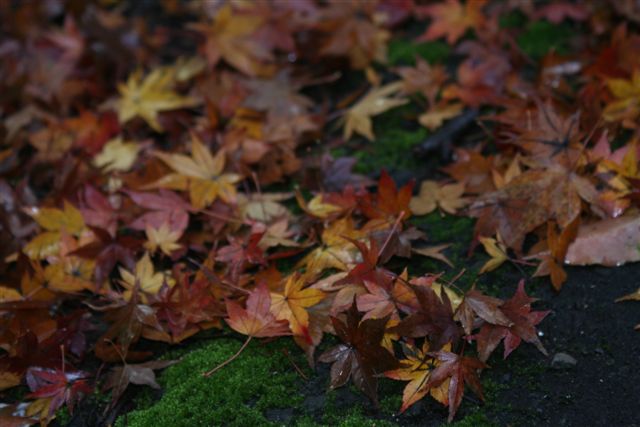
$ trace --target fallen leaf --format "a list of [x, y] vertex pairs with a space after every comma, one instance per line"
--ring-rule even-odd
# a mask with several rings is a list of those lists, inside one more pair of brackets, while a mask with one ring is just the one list
[[157, 132], [164, 131], [157, 118], [160, 112], [195, 106], [198, 102], [196, 99], [179, 95], [172, 90], [175, 85], [175, 71], [169, 67], [158, 67], [144, 78], [141, 70], [132, 73], [125, 84], [118, 84], [118, 90], [121, 96], [118, 103], [118, 116], [120, 123], [124, 124], [136, 117], [141, 117]]
[[375, 139], [372, 128], [372, 117], [380, 114], [388, 110], [407, 103], [408, 99], [396, 96], [402, 90], [403, 84], [400, 80], [381, 87], [372, 89], [363, 97], [348, 109], [344, 117], [345, 122], [343, 136], [346, 141], [355, 133], [359, 134], [371, 141]]
[[124, 172], [129, 171], [136, 161], [140, 148], [138, 144], [134, 142], [124, 142], [121, 136], [107, 142], [104, 146], [101, 152], [94, 156], [93, 161], [93, 165], [101, 169], [105, 172], [115, 172], [113, 171]]
[[467, 201], [462, 196], [465, 190], [464, 183], [449, 184], [441, 185], [434, 181], [424, 181], [421, 185], [418, 196], [412, 198], [409, 206], [414, 214], [419, 215], [424, 215], [433, 211], [438, 207], [443, 211], [452, 214], [466, 205]]
[[170, 188], [189, 191], [190, 199], [195, 209], [203, 209], [219, 198], [227, 203], [234, 203], [236, 199], [236, 191], [235, 184], [242, 179], [239, 174], [223, 173], [225, 166], [225, 153], [222, 149], [212, 156], [208, 149], [204, 146], [198, 137], [192, 134], [191, 157], [180, 154], [169, 154], [158, 152], [154, 154], [175, 171], [175, 172], [146, 187], [153, 188]]
[[497, 239], [489, 237], [480, 237], [479, 240], [487, 253], [491, 258], [483, 265], [479, 272], [481, 274], [492, 271], [502, 265], [505, 261], [509, 260], [509, 256], [507, 254], [507, 248], [498, 233]]

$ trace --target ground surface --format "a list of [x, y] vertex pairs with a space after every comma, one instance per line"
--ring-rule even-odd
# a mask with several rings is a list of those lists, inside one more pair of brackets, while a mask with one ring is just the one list
[[[544, 280], [536, 281], [527, 289], [541, 300], [536, 307], [553, 310], [541, 325], [542, 339], [549, 353], [547, 358], [531, 346], [523, 346], [511, 355], [507, 364], [498, 353], [489, 361], [491, 368], [482, 377], [488, 396], [484, 406], [473, 397], [465, 398], [457, 425], [568, 425], [612, 425], [637, 426], [637, 398], [640, 394], [640, 375], [637, 368], [638, 336], [632, 326], [639, 321], [635, 304], [615, 304], [614, 299], [637, 288], [639, 264], [617, 268], [574, 268], [570, 270], [568, 282], [560, 294], [556, 294]], [[328, 366], [320, 364], [314, 373], [309, 370], [293, 346], [280, 341], [264, 345], [254, 344], [248, 352], [212, 379], [201, 378], [200, 373], [231, 355], [241, 344], [241, 337], [208, 340], [203, 350], [187, 351], [184, 362], [168, 369], [160, 378], [166, 393], [141, 392], [135, 402], [149, 408], [136, 411], [120, 418], [120, 425], [140, 426], [163, 425], [210, 425], [225, 419], [225, 424], [244, 425], [249, 419], [256, 424], [333, 425], [440, 425], [446, 421], [446, 409], [426, 398], [403, 414], [397, 415], [402, 385], [391, 380], [383, 380], [381, 410], [375, 411], [367, 400], [350, 387], [325, 393], [328, 382]], [[479, 284], [499, 295], [508, 296], [521, 276], [513, 267], [509, 272], [481, 278]], [[558, 368], [551, 366], [553, 356], [560, 351], [576, 358], [576, 366]], [[304, 379], [296, 373], [292, 363], [281, 350], [286, 350], [309, 379]], [[80, 413], [70, 424], [82, 425]], [[193, 343], [189, 346], [201, 347], [204, 343]]]
[[[453, 270], [435, 261], [409, 261], [413, 273], [445, 271], [450, 279], [464, 267], [467, 271], [457, 284], [465, 289], [477, 280], [479, 287], [497, 296], [510, 297], [521, 277], [527, 279], [527, 292], [539, 298], [535, 308], [553, 311], [539, 326], [549, 355], [545, 356], [531, 346], [523, 345], [515, 351], [506, 364], [498, 351], [489, 361], [491, 368], [482, 375], [487, 400], [483, 405], [470, 393], [466, 395], [457, 418], [459, 426], [498, 425], [554, 425], [589, 426], [609, 425], [632, 426], [638, 424], [640, 334], [632, 329], [640, 320], [639, 304], [614, 303], [614, 299], [638, 289], [639, 264], [617, 268], [570, 268], [568, 281], [557, 295], [546, 280], [530, 280], [531, 269], [523, 272], [508, 264], [488, 275], [478, 277], [476, 273], [487, 258], [478, 253], [466, 258], [473, 223], [470, 219], [431, 216], [414, 219], [414, 223], [426, 232], [433, 243], [445, 242], [454, 244], [446, 253], [455, 264]], [[132, 387], [115, 410], [103, 415], [104, 395], [90, 398], [71, 416], [61, 412], [56, 421], [59, 425], [79, 426], [115, 423], [120, 426], [273, 425], [377, 425], [440, 425], [446, 422], [447, 410], [430, 399], [419, 402], [402, 415], [397, 414], [404, 384], [385, 379], [381, 383], [381, 408], [377, 410], [360, 394], [348, 387], [328, 392], [328, 365], [320, 364], [312, 372], [295, 345], [284, 338], [270, 343], [253, 342], [239, 358], [211, 378], [202, 378], [201, 373], [230, 357], [242, 345], [243, 337], [228, 331], [215, 331], [198, 336], [169, 351], [164, 358], [182, 358], [181, 362], [159, 374], [160, 391]], [[362, 152], [357, 140], [352, 146], [340, 148], [340, 154], [358, 153], [360, 172], [371, 172], [387, 166], [398, 181], [435, 175], [439, 158], [417, 159], [408, 150], [426, 137], [425, 130], [405, 127], [404, 116], [414, 114], [409, 106], [384, 115], [376, 125], [377, 142]], [[531, 28], [529, 37], [519, 40], [520, 46], [535, 58], [553, 47], [560, 50], [571, 29], [538, 22]], [[417, 46], [399, 43], [391, 48], [390, 60], [397, 63], [409, 62], [417, 54], [435, 61], [443, 61], [448, 54], [446, 45], [436, 43]], [[575, 358], [576, 366], [552, 367], [552, 359], [559, 351]]]

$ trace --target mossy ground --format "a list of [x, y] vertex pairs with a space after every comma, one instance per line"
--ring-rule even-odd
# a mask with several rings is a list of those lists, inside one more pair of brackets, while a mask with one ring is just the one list
[[[186, 348], [180, 363], [168, 368], [158, 376], [164, 392], [158, 401], [152, 392], [140, 392], [136, 401], [137, 409], [118, 418], [117, 426], [152, 426], [246, 425], [351, 426], [440, 425], [446, 418], [446, 409], [425, 399], [401, 416], [396, 416], [404, 383], [382, 379], [380, 386], [381, 402], [379, 411], [375, 411], [363, 397], [349, 388], [325, 392], [328, 382], [328, 366], [321, 366], [315, 373], [307, 367], [301, 352], [287, 338], [266, 344], [253, 342], [239, 358], [210, 378], [203, 378], [201, 373], [227, 359], [241, 346], [242, 339], [218, 338]], [[492, 368], [482, 377], [487, 399], [483, 405], [471, 395], [463, 402], [456, 426], [488, 426], [504, 424], [527, 425], [546, 424], [540, 409], [515, 399], [510, 388], [518, 387], [517, 399], [534, 399], [540, 407], [549, 404], [550, 384], [566, 382], [564, 374], [549, 371], [548, 361], [533, 348], [523, 347], [505, 361], [496, 353], [489, 362]], [[469, 257], [468, 251], [472, 236], [473, 220], [461, 217], [443, 216], [436, 212], [426, 216], [411, 218], [410, 223], [426, 232], [429, 244], [452, 243], [445, 252], [454, 265], [453, 269], [438, 261], [420, 257], [396, 261], [399, 265], [408, 265], [411, 274], [444, 272], [444, 280], [450, 280], [464, 268], [466, 272], [455, 284], [463, 290], [475, 284], [485, 292], [505, 298], [512, 294], [519, 279], [527, 277], [527, 292], [548, 299], [552, 297], [543, 281], [530, 281], [530, 271], [507, 264], [497, 271], [479, 277], [478, 271], [488, 258], [480, 249]], [[357, 138], [333, 154], [359, 157], [358, 172], [374, 174], [383, 168], [423, 177], [425, 161], [409, 154], [411, 148], [425, 139], [429, 132], [412, 124], [420, 109], [413, 103], [375, 118], [376, 142], [368, 142]], [[503, 27], [526, 25], [526, 31], [517, 38], [523, 51], [532, 58], [539, 58], [551, 49], [566, 53], [572, 30], [568, 24], [554, 25], [547, 22], [527, 23], [517, 14], [502, 21]], [[390, 45], [389, 58], [392, 65], [411, 64], [418, 55], [430, 61], [446, 62], [451, 50], [443, 43], [417, 43], [394, 40]], [[556, 349], [569, 344], [567, 338], [558, 338], [551, 343]], [[296, 371], [293, 362], [303, 370], [308, 379], [303, 379]], [[558, 300], [558, 307], [564, 307], [564, 300]]]

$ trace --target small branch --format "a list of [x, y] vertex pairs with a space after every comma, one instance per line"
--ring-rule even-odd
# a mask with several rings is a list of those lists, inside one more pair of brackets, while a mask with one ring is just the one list
[[282, 352], [283, 352], [299, 375], [307, 382], [308, 378], [295, 362], [290, 355], [287, 349], [283, 348], [282, 347]]
[[250, 335], [237, 352], [232, 356], [228, 359], [211, 370], [202, 374], [204, 377], [208, 377], [212, 375], [217, 371], [233, 361], [234, 360], [240, 355], [247, 346], [253, 337]]

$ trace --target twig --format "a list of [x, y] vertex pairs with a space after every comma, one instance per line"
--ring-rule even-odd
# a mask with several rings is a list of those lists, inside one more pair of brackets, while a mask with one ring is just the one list
[[211, 370], [203, 373], [202, 375], [205, 377], [208, 377], [212, 375], [217, 371], [225, 366], [230, 363], [238, 357], [247, 346], [253, 337], [253, 336], [249, 335], [247, 339], [236, 353], [228, 359], [217, 366]]
[[308, 378], [291, 357], [287, 349], [283, 348], [282, 347], [282, 352], [283, 352], [299, 375], [307, 382]]

